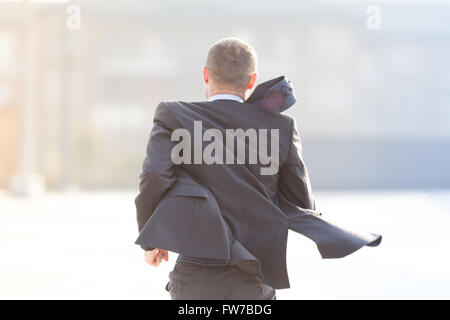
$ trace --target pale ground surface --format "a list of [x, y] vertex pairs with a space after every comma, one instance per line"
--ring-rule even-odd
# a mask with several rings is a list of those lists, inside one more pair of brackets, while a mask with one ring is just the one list
[[[14, 198], [5, 193], [0, 193], [0, 299], [170, 299], [164, 288], [177, 255], [172, 252], [168, 263], [164, 263], [157, 269], [144, 264], [143, 251], [133, 243], [137, 235], [134, 205], [135, 192], [105, 192], [51, 193], [29, 199]], [[291, 232], [289, 236], [287, 260], [291, 284], [291, 289], [278, 290], [278, 299], [450, 299], [450, 191], [418, 192], [316, 192], [318, 209], [335, 222], [358, 231], [369, 231], [383, 234], [383, 242], [377, 248], [365, 247], [353, 254], [342, 259], [326, 260], [321, 259], [314, 243], [298, 234]]]

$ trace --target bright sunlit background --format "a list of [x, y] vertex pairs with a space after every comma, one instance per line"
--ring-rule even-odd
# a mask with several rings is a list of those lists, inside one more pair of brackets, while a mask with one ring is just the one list
[[0, 0], [0, 299], [69, 299], [73, 298], [170, 299], [164, 288], [177, 255], [172, 252], [169, 262], [156, 269], [145, 264], [142, 250], [134, 244], [137, 233], [134, 204], [140, 171], [156, 105], [163, 100], [201, 101], [205, 99], [200, 70], [211, 44], [223, 37], [236, 36], [251, 44], [258, 51], [259, 82], [284, 74], [294, 83], [298, 103], [288, 112], [296, 118], [302, 139], [304, 158], [309, 169], [318, 208], [333, 221], [350, 228], [383, 234], [383, 241], [378, 248], [365, 248], [343, 259], [322, 260], [313, 242], [294, 233], [289, 234], [288, 261], [291, 289], [278, 291], [278, 299], [450, 299], [450, 293], [450, 24], [450, 1], [256, 1], [218, 0], [170, 1], [114, 0], [52, 1]]

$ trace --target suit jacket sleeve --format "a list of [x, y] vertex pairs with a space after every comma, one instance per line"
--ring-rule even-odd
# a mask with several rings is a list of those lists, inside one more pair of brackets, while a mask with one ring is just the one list
[[280, 168], [279, 189], [290, 202], [302, 208], [315, 210], [315, 203], [312, 192], [308, 171], [305, 165], [302, 155], [302, 146], [296, 123], [294, 118], [292, 118], [291, 129], [291, 137], [290, 146], [286, 163]]
[[[135, 200], [138, 227], [139, 233], [155, 209], [166, 193], [171, 187], [175, 181], [173, 173], [174, 165], [171, 159], [171, 150], [175, 143], [171, 139], [171, 134], [175, 127], [175, 123], [171, 114], [168, 104], [161, 102], [157, 107], [153, 122], [153, 126], [147, 146], [145, 158], [140, 176], [139, 193]], [[140, 246], [145, 250], [151, 250], [155, 248]]]

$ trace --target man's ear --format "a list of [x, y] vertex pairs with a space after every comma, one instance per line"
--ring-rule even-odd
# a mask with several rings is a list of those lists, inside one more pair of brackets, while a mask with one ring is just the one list
[[202, 68], [203, 78], [204, 83], [207, 84], [209, 81], [208, 68], [207, 66], [203, 66]]
[[253, 73], [249, 82], [248, 87], [249, 90], [252, 89], [256, 81], [258, 75], [255, 71], [255, 73]]

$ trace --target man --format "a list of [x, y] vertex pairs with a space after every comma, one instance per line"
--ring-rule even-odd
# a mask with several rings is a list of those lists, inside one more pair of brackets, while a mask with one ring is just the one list
[[157, 107], [141, 176], [140, 192], [136, 199], [137, 217], [140, 236], [136, 242], [145, 250], [146, 261], [153, 266], [158, 266], [162, 260], [168, 260], [168, 250], [180, 253], [167, 287], [173, 299], [276, 299], [275, 288], [289, 288], [286, 264], [287, 229], [294, 230], [312, 239], [317, 245], [323, 258], [343, 257], [365, 245], [378, 245], [382, 236], [372, 235], [357, 235], [328, 222], [316, 211], [307, 169], [302, 158], [300, 139], [294, 118], [281, 113], [292, 94], [292, 89], [283, 81], [268, 82], [248, 98], [249, 91], [255, 86], [257, 61], [256, 53], [249, 45], [235, 38], [227, 38], [219, 41], [210, 48], [203, 71], [207, 101], [195, 102], [174, 101], [162, 102]]

